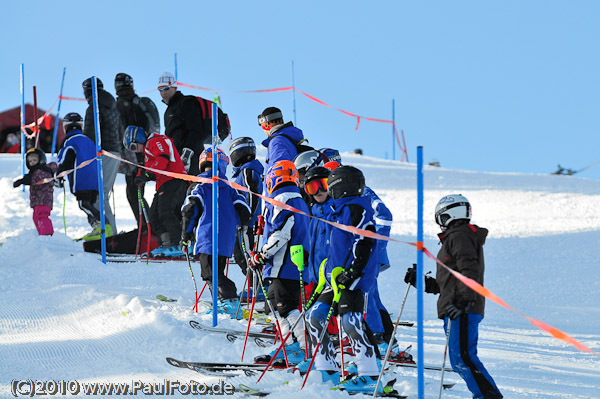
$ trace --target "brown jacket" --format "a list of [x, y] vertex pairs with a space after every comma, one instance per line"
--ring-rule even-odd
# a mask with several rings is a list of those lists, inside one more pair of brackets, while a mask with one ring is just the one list
[[[439, 235], [442, 245], [437, 258], [450, 268], [474, 280], [480, 284], [484, 285], [484, 271], [485, 267], [483, 251], [483, 247], [489, 230], [471, 224], [458, 222], [460, 224], [451, 226], [447, 231]], [[440, 290], [440, 294], [437, 304], [439, 318], [444, 318], [446, 307], [452, 303], [459, 306], [471, 301], [475, 302], [475, 306], [469, 311], [484, 315], [485, 298], [472, 290], [458, 280], [442, 266], [438, 264], [437, 269], [436, 280]]]

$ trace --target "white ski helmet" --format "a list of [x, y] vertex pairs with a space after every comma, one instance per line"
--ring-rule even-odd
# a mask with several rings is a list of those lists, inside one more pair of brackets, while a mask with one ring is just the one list
[[471, 206], [467, 198], [460, 194], [451, 194], [453, 195], [448, 195], [441, 198], [436, 206], [435, 213], [435, 220], [437, 224], [441, 226], [442, 230], [446, 230], [452, 221], [462, 219], [471, 220]]

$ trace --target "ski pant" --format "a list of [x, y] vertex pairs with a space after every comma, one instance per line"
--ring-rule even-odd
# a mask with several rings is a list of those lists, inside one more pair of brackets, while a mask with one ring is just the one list
[[[359, 376], [377, 376], [379, 372], [376, 359], [377, 355], [376, 348], [368, 335], [366, 326], [363, 320], [361, 311], [363, 300], [363, 293], [359, 291], [342, 290], [342, 295], [339, 306], [342, 329], [347, 334], [351, 346], [355, 354], [354, 358]], [[332, 303], [333, 293], [331, 289], [325, 289], [315, 304], [309, 310], [307, 327], [310, 333], [310, 340], [311, 348], [316, 348], [319, 337], [325, 327], [325, 322]], [[335, 359], [335, 350], [327, 334], [324, 334], [322, 343], [315, 357], [315, 369], [331, 371], [338, 369]]]
[[295, 339], [299, 344], [302, 350], [306, 350], [303, 327], [303, 321], [295, 322], [302, 316], [299, 310], [301, 290], [299, 280], [274, 278], [270, 280], [267, 297], [274, 309], [282, 318], [281, 323], [282, 335], [285, 337], [295, 323], [295, 326], [292, 332]]
[[[104, 156], [102, 159], [102, 167], [103, 189], [104, 201], [105, 223], [111, 225], [113, 233], [117, 234], [118, 231], [114, 214], [110, 205], [110, 193], [113, 188], [114, 184], [120, 164], [119, 160]], [[100, 209], [99, 197], [94, 205], [96, 209]], [[116, 156], [121, 157], [120, 153], [111, 151], [110, 153]]]
[[389, 341], [393, 332], [394, 325], [388, 311], [381, 301], [378, 288], [377, 279], [367, 294], [366, 321], [372, 332], [376, 334], [381, 334], [386, 342], [390, 342]]
[[52, 235], [54, 232], [52, 221], [49, 217], [51, 213], [51, 207], [44, 205], [38, 205], [33, 208], [33, 220], [39, 235]]
[[449, 357], [452, 368], [462, 377], [472, 394], [474, 399], [498, 399], [503, 397], [495, 383], [477, 356], [478, 326], [484, 315], [473, 313], [467, 313], [452, 321], [447, 318], [444, 319], [444, 329], [447, 333], [449, 323], [451, 323], [449, 342]]
[[[234, 282], [225, 275], [225, 270], [227, 263], [228, 257], [224, 256], [218, 256], [218, 299], [223, 300], [237, 298], [237, 290]], [[196, 257], [200, 262], [201, 266], [201, 276], [204, 281], [206, 281], [211, 293], [213, 292], [212, 281], [213, 270], [212, 261], [212, 255], [206, 254], [197, 254]]]
[[177, 245], [181, 234], [181, 207], [185, 199], [187, 184], [185, 181], [177, 179], [171, 179], [161, 185], [155, 194], [150, 210], [149, 217], [152, 230], [156, 236], [160, 238], [162, 248]]
[[99, 195], [97, 191], [80, 191], [75, 193], [78, 204], [80, 209], [85, 212], [87, 216], [88, 222], [93, 228], [95, 224], [100, 223], [100, 212], [98, 208], [96, 208], [95, 203]]

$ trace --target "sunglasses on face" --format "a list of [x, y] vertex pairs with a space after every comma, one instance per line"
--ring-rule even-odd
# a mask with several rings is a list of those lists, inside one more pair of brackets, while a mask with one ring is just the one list
[[327, 192], [328, 187], [327, 182], [327, 178], [323, 178], [315, 180], [305, 184], [304, 188], [306, 193], [310, 195], [315, 195], [321, 190], [325, 192]]
[[159, 87], [158, 90], [159, 92], [163, 92], [168, 90], [172, 87], [170, 86], [165, 86], [163, 87]]

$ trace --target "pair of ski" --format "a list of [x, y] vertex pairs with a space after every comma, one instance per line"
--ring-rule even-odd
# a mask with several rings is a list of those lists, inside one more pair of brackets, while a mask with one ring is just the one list
[[[237, 376], [239, 371], [243, 371], [246, 376], [255, 376], [263, 370], [266, 364], [238, 363], [225, 363], [203, 362], [189, 362], [177, 360], [169, 357], [165, 359], [169, 364], [175, 367], [189, 369], [207, 375], [220, 377]], [[252, 396], [256, 396], [260, 397], [269, 395], [272, 392], [253, 389], [243, 384], [237, 385], [237, 390], [244, 394]], [[384, 393], [376, 396], [400, 398], [407, 398], [400, 395], [392, 388], [396, 380], [394, 378], [383, 387]], [[292, 365], [287, 369], [282, 358], [280, 362], [274, 362], [272, 370], [292, 370]], [[345, 390], [338, 386], [331, 389], [341, 390]]]
[[[259, 390], [255, 389], [243, 384], [240, 384], [236, 387], [239, 392], [248, 396], [263, 397], [267, 396], [271, 394], [271, 392], [264, 390]], [[394, 379], [387, 383], [383, 388], [383, 393], [379, 393], [375, 396], [380, 397], [386, 397], [402, 399], [406, 399], [408, 396], [399, 395], [398, 392], [393, 389], [393, 384], [397, 381]], [[331, 390], [337, 390], [346, 391], [344, 388], [340, 386], [331, 388]], [[359, 392], [351, 392], [347, 391], [351, 395], [358, 394]], [[360, 392], [361, 394], [367, 394], [366, 392]], [[373, 395], [371, 393], [367, 393], [370, 395]]]

